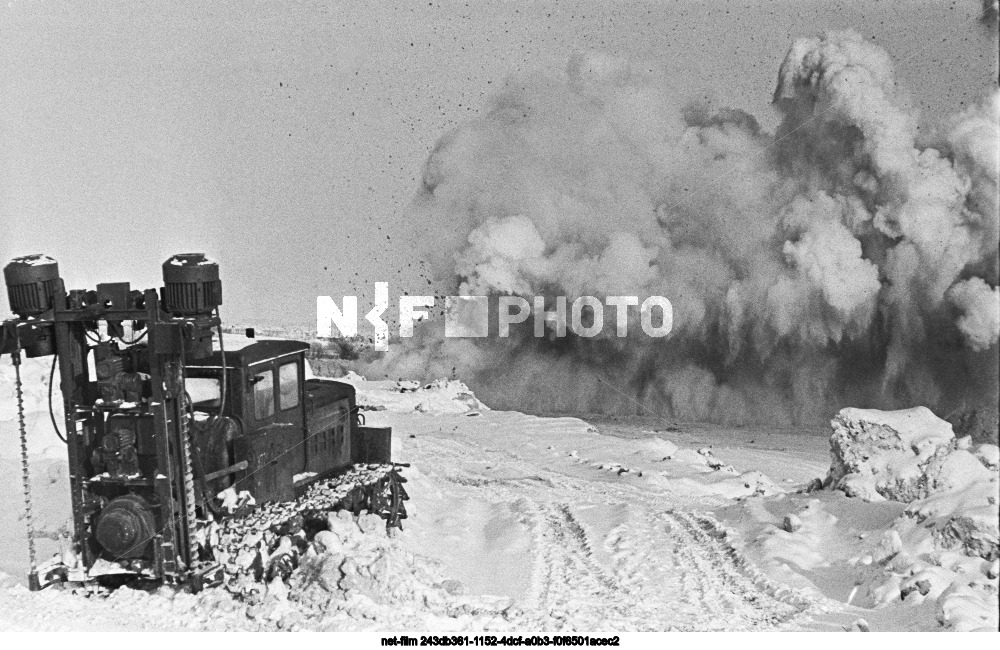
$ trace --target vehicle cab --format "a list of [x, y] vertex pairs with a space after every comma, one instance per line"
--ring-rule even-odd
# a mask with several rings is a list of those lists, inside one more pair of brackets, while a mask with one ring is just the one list
[[203, 475], [213, 490], [221, 490], [231, 485], [240, 490], [247, 490], [259, 501], [282, 501], [294, 499], [297, 487], [317, 478], [335, 474], [363, 460], [352, 446], [352, 440], [359, 441], [359, 419], [354, 386], [333, 380], [311, 377], [305, 357], [310, 345], [301, 341], [255, 339], [227, 335], [224, 340], [225, 352], [217, 345], [211, 356], [188, 365], [185, 372], [185, 383], [194, 416], [194, 439]]

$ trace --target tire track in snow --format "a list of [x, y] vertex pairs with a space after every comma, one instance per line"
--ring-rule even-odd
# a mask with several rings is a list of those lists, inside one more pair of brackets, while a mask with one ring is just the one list
[[524, 610], [534, 612], [526, 623], [544, 628], [553, 628], [557, 631], [579, 631], [594, 630], [599, 620], [606, 630], [624, 629], [646, 631], [661, 629], [654, 620], [646, 618], [648, 607], [638, 607], [633, 592], [595, 561], [586, 532], [565, 503], [542, 503], [532, 502], [527, 513], [535, 538], [536, 558], [531, 590]]
[[789, 587], [772, 582], [736, 549], [729, 540], [728, 534], [716, 520], [708, 515], [694, 511], [671, 510], [666, 513], [692, 536], [695, 548], [710, 549], [713, 556], [724, 560], [721, 565], [725, 569], [718, 574], [726, 588], [725, 592], [731, 595], [738, 595], [749, 604], [762, 610], [771, 609], [776, 617], [769, 620], [773, 623], [784, 622], [807, 610], [816, 604], [813, 600], [798, 593]]
[[741, 557], [733, 546], [719, 541], [720, 535], [709, 534], [706, 529], [718, 532], [718, 526], [706, 516], [697, 517], [684, 511], [670, 510], [659, 514], [659, 519], [671, 536], [689, 603], [699, 606], [703, 612], [688, 624], [696, 630], [751, 630], [772, 628], [789, 622], [805, 609], [806, 603], [789, 602], [778, 594], [778, 590], [752, 571], [749, 563]]
[[[515, 617], [533, 629], [563, 631], [595, 631], [595, 624], [611, 630], [755, 630], [794, 627], [794, 621], [816, 603], [766, 579], [728, 540], [725, 532], [712, 517], [689, 509], [699, 502], [711, 508], [719, 498], [704, 499], [648, 492], [633, 484], [573, 477], [524, 458], [518, 459], [516, 476], [486, 478], [478, 470], [495, 456], [459, 439], [423, 439], [426, 449], [436, 460], [435, 476], [483, 492], [483, 496], [499, 502], [515, 503], [532, 535], [535, 556], [528, 598]], [[629, 519], [594, 541], [570, 505], [587, 502], [628, 508]], [[593, 543], [600, 543], [612, 558], [607, 567], [595, 560]], [[509, 467], [511, 454], [505, 453], [504, 464]]]

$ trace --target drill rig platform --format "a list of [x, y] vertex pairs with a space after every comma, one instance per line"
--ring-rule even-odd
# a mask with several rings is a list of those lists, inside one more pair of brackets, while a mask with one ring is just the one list
[[[367, 511], [382, 515], [388, 528], [401, 526], [407, 497], [398, 465], [391, 462], [391, 429], [363, 426], [352, 385], [307, 376], [306, 342], [245, 340], [240, 347], [226, 352], [219, 313], [223, 292], [217, 264], [199, 253], [175, 255], [162, 264], [164, 287], [137, 292], [124, 282], [98, 284], [95, 289], [66, 291], [55, 260], [41, 254], [17, 258], [3, 269], [11, 311], [16, 317], [0, 324], [0, 355], [10, 354], [16, 368], [23, 354], [30, 358], [52, 356], [60, 371], [73, 523], [72, 552], [40, 565], [36, 562], [31, 525], [29, 470], [23, 412], [19, 407], [31, 570], [29, 585], [35, 590], [58, 580], [85, 581], [110, 574], [190, 584], [194, 590], [243, 577], [262, 578], [281, 536], [298, 535], [321, 528], [324, 515], [334, 510]], [[20, 370], [16, 390], [21, 401]]]

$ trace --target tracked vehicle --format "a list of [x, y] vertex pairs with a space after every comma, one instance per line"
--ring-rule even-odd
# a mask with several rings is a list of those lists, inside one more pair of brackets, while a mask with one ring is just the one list
[[[10, 354], [16, 368], [32, 588], [37, 589], [58, 580], [83, 581], [133, 576], [173, 583], [189, 583], [195, 590], [240, 578], [261, 579], [280, 558], [277, 546], [321, 528], [326, 516], [336, 510], [367, 511], [384, 517], [387, 528], [400, 527], [406, 515], [400, 465], [391, 463], [391, 429], [366, 427], [351, 385], [312, 377], [306, 360], [307, 343], [223, 335], [219, 309], [223, 297], [218, 265], [201, 254], [174, 255], [163, 264], [163, 288], [133, 291], [128, 283], [99, 283], [95, 289], [66, 291], [55, 260], [39, 254], [15, 259], [3, 269], [11, 310], [17, 317], [1, 323], [0, 354]], [[53, 356], [52, 375], [58, 363], [65, 418], [62, 434], [54, 416], [51, 421], [67, 446], [73, 519], [72, 549], [40, 565], [36, 562], [31, 525], [31, 500], [19, 364], [22, 356]]]

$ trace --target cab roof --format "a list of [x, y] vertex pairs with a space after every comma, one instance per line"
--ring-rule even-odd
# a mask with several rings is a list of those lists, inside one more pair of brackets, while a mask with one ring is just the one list
[[[237, 335], [226, 335], [223, 340], [225, 348], [225, 359], [227, 367], [244, 366], [279, 357], [308, 350], [310, 346], [307, 342], [281, 339], [252, 339]], [[222, 354], [217, 337], [213, 342], [213, 351], [212, 356], [187, 363], [190, 366], [222, 366]]]

